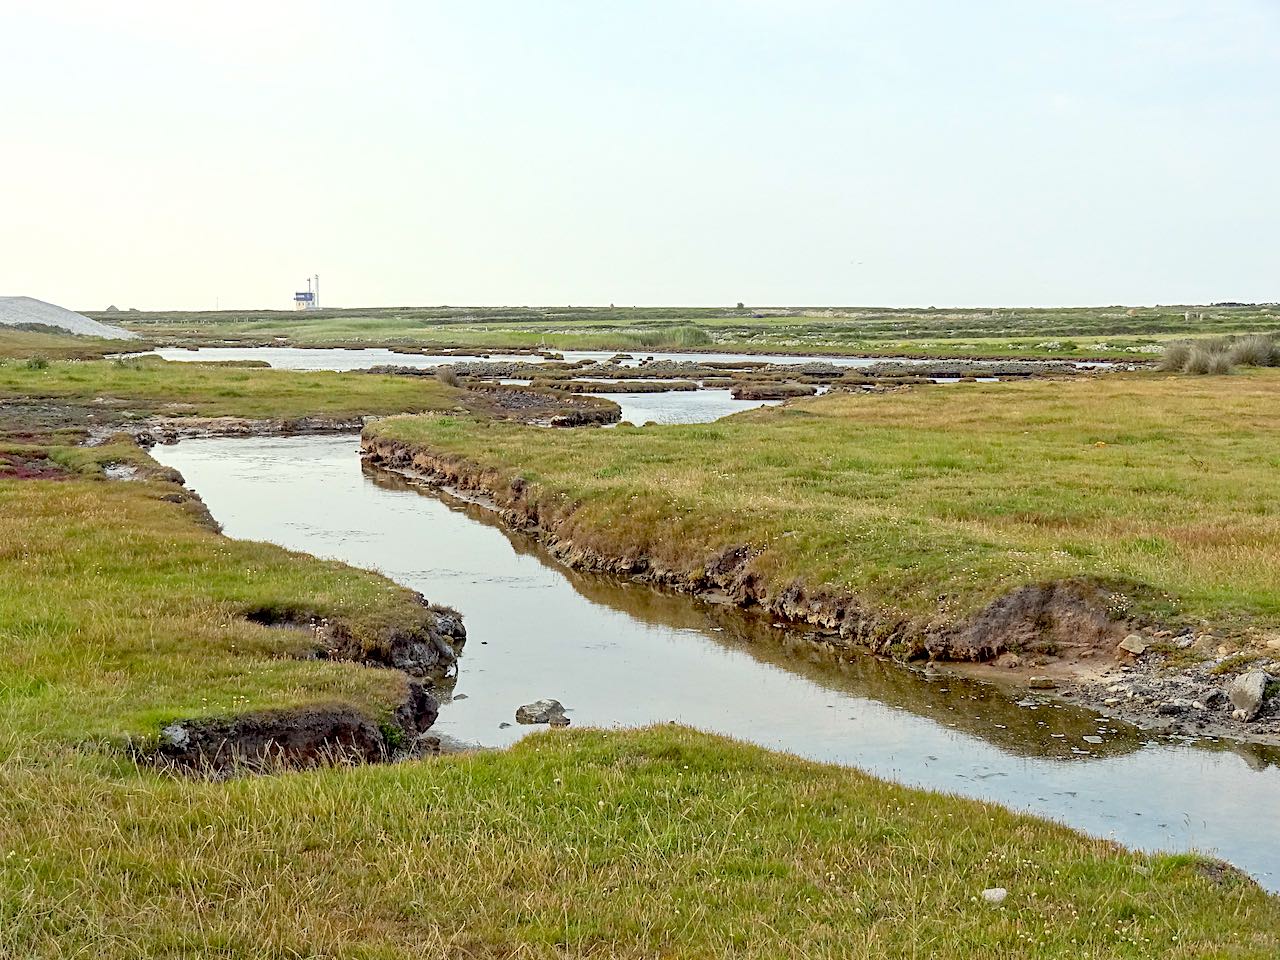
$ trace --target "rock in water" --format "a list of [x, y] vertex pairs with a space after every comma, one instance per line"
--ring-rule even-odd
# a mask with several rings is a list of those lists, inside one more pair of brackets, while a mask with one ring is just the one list
[[1253, 670], [1236, 677], [1230, 685], [1227, 691], [1231, 704], [1237, 714], [1242, 714], [1241, 719], [1248, 721], [1254, 719], [1261, 710], [1265, 696], [1266, 686], [1269, 678], [1267, 674], [1260, 670]]
[[525, 724], [534, 724], [549, 723], [557, 725], [565, 725], [564, 706], [557, 700], [548, 698], [520, 706], [516, 711], [515, 718], [518, 723]]
[[1145, 639], [1139, 634], [1130, 634], [1119, 643], [1118, 648], [1120, 650], [1137, 656], [1145, 653], [1149, 645]]
[[1046, 676], [1031, 676], [1028, 681], [1028, 688], [1035, 690], [1046, 690], [1056, 688], [1057, 684], [1053, 678]]

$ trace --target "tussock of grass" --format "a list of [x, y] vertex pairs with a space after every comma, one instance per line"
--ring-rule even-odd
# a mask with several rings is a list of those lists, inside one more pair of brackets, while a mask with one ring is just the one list
[[499, 485], [519, 475], [541, 518], [563, 524], [558, 533], [576, 544], [611, 556], [652, 556], [666, 566], [696, 575], [723, 548], [744, 543], [763, 549], [753, 567], [776, 589], [796, 579], [854, 594], [876, 607], [923, 618], [960, 616], [1023, 584], [1081, 576], [1148, 586], [1131, 599], [1163, 617], [1280, 625], [1280, 419], [1280, 372], [1267, 370], [1230, 378], [1183, 381], [1144, 375], [1113, 376], [1085, 381], [976, 384], [869, 396], [834, 395], [740, 415], [712, 424], [553, 435], [450, 418], [397, 418], [374, 424], [368, 431], [491, 467]]

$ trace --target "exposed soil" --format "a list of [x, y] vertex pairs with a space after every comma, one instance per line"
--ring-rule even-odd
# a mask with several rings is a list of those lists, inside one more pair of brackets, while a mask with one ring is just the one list
[[438, 701], [419, 684], [411, 683], [404, 703], [397, 709], [393, 721], [379, 726], [361, 711], [343, 704], [253, 712], [229, 718], [182, 721], [167, 725], [161, 732], [160, 741], [150, 759], [162, 768], [218, 778], [239, 773], [264, 773], [334, 764], [379, 763], [438, 752], [438, 740], [425, 734], [438, 715]]
[[0, 480], [63, 480], [70, 476], [69, 472], [46, 457], [36, 454], [12, 453], [0, 452]]
[[811, 396], [816, 393], [816, 387], [812, 385], [786, 382], [772, 383], [748, 383], [736, 382], [730, 391], [733, 399], [748, 400], [785, 399], [796, 397]]
[[[650, 557], [610, 556], [574, 543], [558, 534], [567, 516], [545, 516], [524, 497], [524, 484], [454, 456], [444, 456], [395, 441], [366, 435], [362, 440], [363, 456], [372, 466], [411, 471], [449, 489], [475, 495], [497, 512], [505, 525], [539, 539], [552, 555], [572, 568], [618, 576], [745, 607], [758, 607], [782, 622], [810, 625], [809, 641], [838, 657], [868, 652], [897, 659], [966, 664], [968, 672], [989, 674], [1087, 705], [1142, 726], [1195, 735], [1218, 735], [1280, 745], [1280, 697], [1272, 696], [1259, 718], [1247, 723], [1233, 719], [1229, 710], [1209, 707], [1225, 703], [1221, 690], [1232, 678], [1229, 671], [1220, 676], [1210, 666], [1190, 666], [1155, 641], [1171, 634], [1119, 615], [1113, 599], [1118, 592], [1133, 593], [1132, 583], [1118, 590], [1105, 583], [1084, 579], [1027, 585], [1002, 596], [965, 621], [946, 623], [916, 621], [867, 607], [855, 597], [798, 583], [768, 583], [754, 568], [755, 549], [745, 544], [723, 549], [697, 574], [666, 568]], [[1140, 671], [1148, 678], [1133, 696], [1110, 693], [1117, 673]], [[1141, 656], [1124, 652], [1117, 645], [1136, 630], [1152, 641]], [[1202, 704], [1204, 708], [1168, 704], [1184, 700]], [[1280, 664], [1270, 668], [1280, 676]]]

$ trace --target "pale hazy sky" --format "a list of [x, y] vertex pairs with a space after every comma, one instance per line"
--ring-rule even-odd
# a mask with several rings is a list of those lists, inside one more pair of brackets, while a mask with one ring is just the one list
[[0, 295], [31, 295], [80, 309], [287, 306], [296, 283], [319, 271], [328, 305], [479, 304], [1076, 304], [1280, 300], [1280, 0], [802, 0], [418, 2], [150, 2], [146, 0], [0, 0]]

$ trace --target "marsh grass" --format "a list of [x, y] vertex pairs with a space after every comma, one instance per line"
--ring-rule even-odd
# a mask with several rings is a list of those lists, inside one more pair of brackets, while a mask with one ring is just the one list
[[393, 672], [312, 659], [317, 643], [307, 631], [274, 630], [251, 621], [250, 615], [270, 611], [296, 619], [327, 617], [350, 623], [356, 636], [375, 637], [396, 616], [413, 622], [421, 611], [412, 593], [377, 576], [268, 545], [226, 540], [198, 522], [200, 514], [165, 500], [176, 488], [166, 480], [117, 483], [93, 478], [97, 464], [125, 460], [127, 448], [53, 448], [50, 457], [77, 472], [67, 481], [0, 481], [0, 685], [8, 734], [113, 741], [153, 737], [163, 723], [174, 719], [235, 714], [252, 709], [350, 700], [375, 717], [390, 710], [403, 699], [404, 677]]
[[125, 350], [145, 350], [150, 348], [149, 342], [141, 340], [126, 341], [100, 339], [93, 337], [78, 336], [57, 332], [55, 328], [28, 329], [0, 324], [0, 357], [9, 357], [23, 359], [40, 356], [50, 359], [94, 359]]
[[[862, 958], [922, 955], [949, 960], [991, 956], [1125, 958], [1272, 957], [1280, 946], [1280, 906], [1245, 880], [1203, 868], [1197, 857], [1133, 854], [1050, 823], [980, 803], [910, 789], [678, 727], [622, 732], [582, 730], [536, 734], [507, 751], [380, 767], [322, 770], [213, 783], [168, 779], [39, 746], [6, 744], [0, 767], [0, 955], [29, 958], [178, 956], [269, 957], [618, 957]], [[1000, 908], [982, 902], [979, 891], [997, 885], [1010, 891]]]
[[283, 418], [309, 416], [348, 418], [368, 415], [448, 409], [456, 404], [457, 391], [435, 378], [414, 378], [372, 375], [358, 372], [305, 372], [216, 364], [168, 362], [153, 357], [116, 361], [59, 361], [33, 366], [29, 361], [0, 359], [0, 398], [28, 399], [39, 398], [102, 406], [104, 400], [115, 400], [131, 408], [175, 415], [232, 416], [251, 418]]
[[[99, 448], [11, 445], [13, 450], [44, 453], [69, 473], [58, 481], [0, 479], [0, 957], [123, 960], [145, 957], [338, 957], [365, 960], [419, 957], [929, 957], [1262, 958], [1280, 951], [1280, 905], [1249, 882], [1198, 857], [1136, 854], [1045, 821], [950, 796], [922, 792], [673, 726], [626, 732], [577, 730], [536, 735], [507, 751], [374, 767], [339, 767], [215, 782], [168, 776], [133, 763], [125, 743], [144, 741], [170, 720], [340, 700], [381, 719], [405, 693], [399, 672], [307, 658], [309, 635], [264, 624], [334, 616], [374, 633], [417, 601], [382, 577], [267, 545], [228, 540], [213, 533], [157, 467], [130, 484], [102, 480], [101, 466], [124, 460], [144, 468], [150, 459], [126, 443]], [[53, 364], [46, 372], [0, 367], [0, 383], [80, 400], [138, 390], [150, 404], [181, 397], [203, 410], [239, 415], [330, 412], [442, 394], [385, 392], [375, 377], [316, 377], [260, 371]], [[779, 507], [759, 486], [808, 487], [825, 511], [824, 474], [851, 470], [878, 478], [875, 432], [902, 415], [924, 423], [929, 411], [896, 408], [878, 426], [866, 410], [830, 401], [755, 424], [763, 440], [741, 451], [761, 471], [743, 490], [767, 526]], [[659, 470], [682, 505], [699, 502], [676, 455], [698, 449], [702, 469], [730, 470], [722, 444], [745, 439], [736, 421], [691, 430], [574, 433], [581, 442], [618, 443], [585, 469], [596, 479], [630, 477], [639, 516], [657, 520], [670, 506], [641, 499]], [[441, 429], [474, 442], [476, 432], [513, 439], [507, 428], [440, 416]], [[803, 424], [847, 441], [794, 461]], [[966, 468], [961, 448], [929, 451], [915, 475]], [[996, 885], [1010, 890], [1000, 908], [982, 902], [979, 891]], [[839, 419], [853, 420], [868, 449], [850, 446]], [[554, 447], [565, 432], [520, 433]], [[1127, 408], [1114, 413], [1126, 430], [1142, 431]], [[804, 541], [815, 534], [786, 516]], [[1046, 414], [1024, 395], [1016, 405]]]
[[395, 418], [372, 425], [369, 431], [490, 467], [497, 488], [518, 476], [540, 517], [577, 546], [618, 557], [650, 556], [663, 566], [698, 577], [711, 558], [727, 547], [748, 543], [760, 551], [752, 567], [776, 593], [794, 580], [851, 594], [877, 609], [925, 619], [961, 617], [1023, 584], [1083, 576], [1130, 585], [1135, 612], [1170, 620], [1203, 618], [1225, 625], [1280, 625], [1280, 446], [1280, 371], [1261, 370], [1232, 377], [1187, 379], [1119, 374], [1077, 381], [950, 385], [873, 395], [837, 394], [738, 415], [712, 424], [637, 428], [553, 435], [450, 417]]

